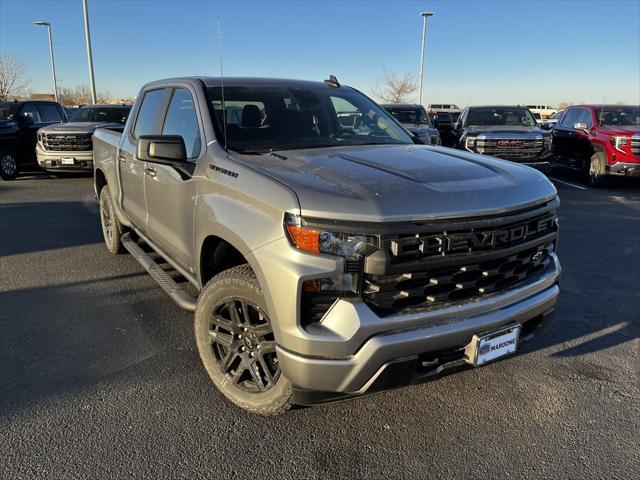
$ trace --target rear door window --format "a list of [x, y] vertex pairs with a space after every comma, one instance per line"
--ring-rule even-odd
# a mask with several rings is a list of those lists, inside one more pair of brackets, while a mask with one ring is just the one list
[[169, 91], [166, 89], [160, 89], [147, 91], [144, 95], [133, 132], [133, 137], [138, 138], [143, 135], [150, 135], [159, 134], [161, 129], [163, 114], [166, 104]]

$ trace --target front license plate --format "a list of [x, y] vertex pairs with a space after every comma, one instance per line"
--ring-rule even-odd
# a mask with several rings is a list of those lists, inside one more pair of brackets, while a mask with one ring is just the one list
[[519, 335], [521, 329], [521, 325], [513, 325], [482, 336], [474, 335], [472, 340], [465, 350], [467, 361], [475, 366], [479, 366], [507, 355], [512, 354], [517, 350]]
[[75, 159], [71, 157], [62, 157], [61, 160], [61, 164], [66, 165], [74, 165], [75, 163]]

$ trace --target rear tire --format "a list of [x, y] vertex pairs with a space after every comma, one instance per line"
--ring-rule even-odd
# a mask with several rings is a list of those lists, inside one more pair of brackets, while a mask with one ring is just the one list
[[206, 284], [199, 297], [194, 322], [196, 341], [202, 362], [212, 381], [225, 397], [238, 406], [248, 411], [262, 415], [278, 415], [289, 409], [292, 404], [292, 386], [280, 371], [275, 349], [275, 341], [270, 321], [266, 313], [266, 303], [256, 276], [247, 263], [227, 270], [217, 275]]
[[16, 155], [14, 151], [10, 149], [4, 149], [0, 151], [0, 177], [4, 180], [14, 180], [16, 177], [18, 172], [17, 159]]
[[588, 172], [589, 184], [594, 187], [601, 187], [605, 185], [608, 179], [606, 176], [606, 155], [602, 152], [597, 152], [592, 155], [590, 160]]
[[124, 248], [120, 239], [122, 228], [114, 210], [109, 188], [106, 184], [101, 190], [99, 197], [101, 226], [106, 247], [109, 252], [115, 255], [123, 252]]

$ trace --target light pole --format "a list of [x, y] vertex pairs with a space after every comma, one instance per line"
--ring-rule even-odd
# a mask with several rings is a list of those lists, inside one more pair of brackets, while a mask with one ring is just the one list
[[54, 90], [55, 101], [58, 102], [58, 95], [55, 65], [53, 47], [51, 25], [49, 22], [43, 21], [37, 21], [33, 24], [40, 26], [46, 26], [48, 29], [48, 36], [49, 40], [50, 54], [52, 70], [52, 74]]
[[421, 57], [420, 70], [419, 93], [419, 104], [422, 105], [423, 87], [424, 62], [424, 55], [426, 38], [427, 24], [427, 18], [434, 15], [434, 12], [422, 12], [421, 15], [423, 19], [423, 31], [422, 36]]
[[90, 33], [89, 24], [88, 11], [87, 0], [83, 0], [83, 4], [84, 24], [85, 29], [86, 45], [87, 51], [91, 93], [92, 103], [95, 104], [97, 103], [96, 96], [95, 84], [93, 66], [92, 53]]

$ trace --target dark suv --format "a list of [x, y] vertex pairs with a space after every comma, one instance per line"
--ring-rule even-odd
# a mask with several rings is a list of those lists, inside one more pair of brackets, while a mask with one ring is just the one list
[[15, 101], [13, 102], [0, 102], [0, 177], [5, 180], [10, 180], [15, 178], [19, 170], [29, 165], [36, 165], [35, 149], [37, 141], [37, 132], [40, 128], [57, 123], [62, 123], [68, 119], [62, 106], [56, 102], [46, 101]]
[[430, 120], [425, 109], [422, 105], [414, 104], [383, 104], [382, 107], [388, 112], [411, 133], [417, 137], [423, 143], [429, 145], [441, 145], [441, 143], [438, 131]]
[[539, 127], [534, 117], [528, 108], [521, 106], [475, 106], [464, 109], [455, 125], [455, 130], [457, 138], [455, 147], [472, 152], [489, 155], [534, 167], [544, 171], [549, 169], [551, 154], [551, 134]]

